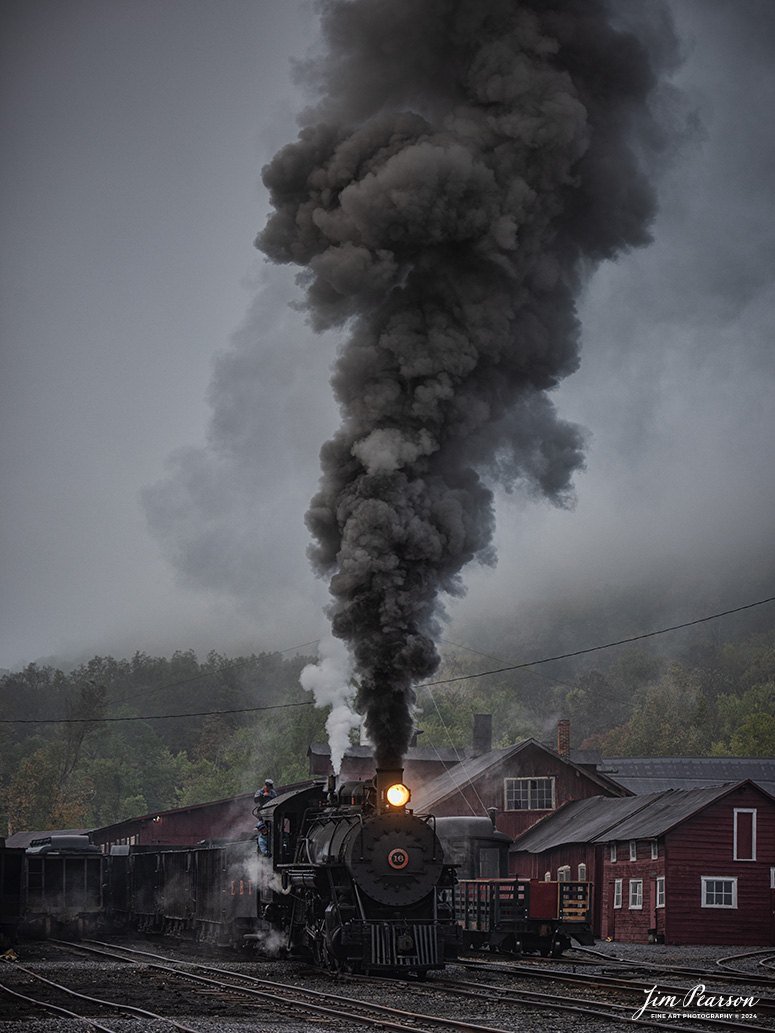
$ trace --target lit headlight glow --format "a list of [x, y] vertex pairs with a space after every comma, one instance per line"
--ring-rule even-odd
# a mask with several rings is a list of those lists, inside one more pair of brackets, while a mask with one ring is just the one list
[[404, 806], [409, 802], [410, 796], [410, 791], [406, 786], [400, 783], [396, 783], [388, 788], [386, 794], [386, 798], [389, 805], [395, 807], [400, 807]]

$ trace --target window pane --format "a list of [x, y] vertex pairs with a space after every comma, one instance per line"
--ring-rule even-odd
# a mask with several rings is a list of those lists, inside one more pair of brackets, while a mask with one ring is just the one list
[[506, 810], [552, 810], [554, 805], [553, 778], [523, 779], [513, 778], [515, 779], [506, 779]]
[[736, 906], [735, 893], [735, 879], [720, 879], [704, 878], [703, 883], [703, 905], [710, 907], [727, 907], [731, 908]]

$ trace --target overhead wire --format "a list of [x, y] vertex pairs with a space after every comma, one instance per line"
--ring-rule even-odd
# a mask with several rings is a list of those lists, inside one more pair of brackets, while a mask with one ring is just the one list
[[[566, 653], [506, 666], [496, 669], [422, 683], [421, 687], [426, 689], [437, 686], [472, 680], [490, 675], [530, 668], [552, 662], [571, 658], [655, 637], [758, 607], [775, 601], [775, 595], [767, 598], [665, 628]], [[209, 711], [185, 714], [173, 714], [129, 717], [62, 719], [6, 719], [0, 718], [0, 724], [63, 724], [155, 720], [179, 718], [227, 715], [302, 706], [315, 705], [313, 700], [287, 704], [279, 704], [271, 706]], [[208, 672], [191, 678], [191, 681], [213, 674]], [[160, 686], [159, 691], [172, 686]]]

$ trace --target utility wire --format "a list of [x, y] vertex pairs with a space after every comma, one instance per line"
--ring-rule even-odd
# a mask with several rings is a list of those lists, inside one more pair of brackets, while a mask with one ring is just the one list
[[1, 724], [77, 724], [159, 720], [166, 719], [229, 715], [290, 708], [304, 706], [314, 705], [314, 701], [301, 701], [299, 702], [249, 708], [243, 708], [228, 710], [198, 712], [194, 713], [139, 716], [80, 718], [58, 719], [0, 719]]
[[[567, 653], [491, 670], [422, 684], [423, 688], [471, 680], [485, 676], [523, 669], [578, 656], [654, 637], [757, 607], [775, 601], [775, 595], [761, 600], [670, 627]], [[186, 714], [155, 715], [151, 716], [72, 719], [0, 719], [0, 724], [75, 724], [148, 720], [227, 715], [303, 706], [314, 705], [314, 701], [303, 701], [296, 703], [218, 711], [209, 711]]]
[[422, 687], [428, 687], [447, 684], [532, 667], [551, 662], [570, 658], [642, 640], [700, 624], [712, 620], [749, 609], [775, 601], [775, 595], [762, 600], [667, 628], [575, 651], [487, 671], [431, 682], [424, 682]]

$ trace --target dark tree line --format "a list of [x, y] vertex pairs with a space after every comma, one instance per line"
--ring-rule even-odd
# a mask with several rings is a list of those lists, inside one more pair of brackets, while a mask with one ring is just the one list
[[[0, 835], [22, 830], [103, 826], [135, 815], [252, 792], [268, 775], [285, 784], [308, 777], [308, 744], [325, 741], [325, 710], [317, 709], [298, 681], [301, 670], [312, 658], [268, 653], [232, 659], [212, 653], [201, 663], [193, 652], [177, 652], [169, 659], [137, 654], [127, 661], [98, 656], [68, 673], [51, 666], [34, 664], [0, 678]], [[479, 677], [480, 673], [544, 655], [554, 655], [575, 644], [570, 634], [559, 648], [540, 640], [529, 648], [501, 641], [502, 649], [489, 655], [448, 645], [434, 685], [419, 688], [415, 723], [425, 747], [471, 746], [473, 713], [492, 713], [495, 746], [507, 746], [529, 736], [555, 746], [557, 719], [570, 718], [572, 746], [600, 749], [605, 755], [680, 755], [775, 756], [775, 627], [761, 625], [725, 640], [710, 626], [683, 638], [669, 654], [656, 642], [601, 651], [584, 657]], [[587, 629], [587, 636], [603, 639], [603, 632]]]

